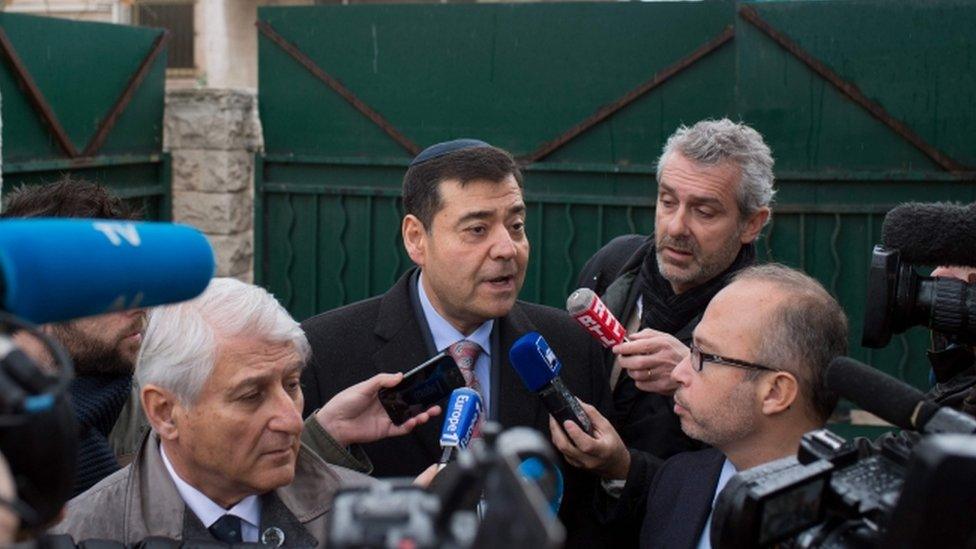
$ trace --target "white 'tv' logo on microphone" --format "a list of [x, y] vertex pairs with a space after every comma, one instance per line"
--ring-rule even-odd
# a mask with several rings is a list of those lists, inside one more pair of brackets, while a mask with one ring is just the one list
[[100, 222], [93, 222], [92, 226], [96, 230], [104, 234], [113, 245], [120, 246], [123, 239], [134, 247], [140, 246], [141, 240], [136, 227], [134, 223]]

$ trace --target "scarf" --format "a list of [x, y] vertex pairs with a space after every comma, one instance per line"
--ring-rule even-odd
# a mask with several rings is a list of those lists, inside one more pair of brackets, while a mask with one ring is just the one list
[[641, 328], [649, 328], [671, 334], [676, 333], [703, 312], [711, 300], [728, 282], [731, 277], [738, 271], [753, 264], [755, 260], [755, 246], [750, 243], [742, 247], [730, 266], [726, 270], [704, 283], [680, 294], [675, 294], [669, 281], [659, 272], [655, 247], [651, 246], [643, 261], [640, 272], [641, 295], [643, 303]]

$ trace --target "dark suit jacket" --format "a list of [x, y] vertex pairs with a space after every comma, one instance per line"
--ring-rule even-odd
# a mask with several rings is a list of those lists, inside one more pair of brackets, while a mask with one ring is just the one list
[[640, 546], [644, 548], [665, 549], [687, 549], [696, 547], [711, 511], [714, 494], [725, 458], [718, 449], [710, 448], [703, 450], [678, 454], [664, 462], [655, 474], [647, 498], [647, 509], [640, 535]]
[[[411, 269], [385, 294], [315, 316], [302, 323], [312, 348], [312, 360], [302, 375], [306, 416], [342, 390], [381, 372], [405, 372], [434, 355], [412, 302], [410, 286], [417, 269]], [[582, 400], [607, 411], [610, 400], [602, 350], [564, 311], [518, 301], [507, 316], [496, 320], [495, 327], [499, 343], [492, 369], [492, 413], [503, 427], [524, 426], [535, 428], [549, 438], [548, 415], [539, 398], [528, 391], [508, 361], [508, 351], [519, 336], [535, 330], [543, 335], [563, 364], [561, 376], [568, 388]], [[440, 420], [419, 427], [410, 435], [363, 445], [378, 477], [413, 476], [437, 461], [441, 453], [439, 445]], [[598, 483], [595, 477], [563, 464], [566, 491], [559, 516], [567, 527], [569, 545], [601, 546], [602, 535], [593, 516], [592, 502]]]

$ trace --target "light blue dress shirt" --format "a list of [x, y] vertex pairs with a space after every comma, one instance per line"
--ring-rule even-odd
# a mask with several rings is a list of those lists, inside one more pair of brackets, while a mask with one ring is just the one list
[[469, 335], [462, 334], [438, 313], [430, 301], [424, 289], [422, 282], [423, 273], [421, 271], [417, 283], [419, 300], [435, 346], [438, 351], [442, 351], [459, 340], [466, 339], [478, 344], [482, 351], [475, 363], [474, 373], [480, 385], [484, 417], [493, 418], [490, 407], [491, 397], [491, 351], [490, 336], [494, 320], [489, 320], [485, 322]]

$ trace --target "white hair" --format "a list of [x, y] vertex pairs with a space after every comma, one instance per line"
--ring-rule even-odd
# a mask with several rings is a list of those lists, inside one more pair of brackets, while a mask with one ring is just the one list
[[667, 140], [657, 166], [657, 181], [660, 182], [664, 163], [674, 151], [680, 152], [687, 159], [699, 164], [713, 166], [731, 161], [740, 169], [741, 177], [737, 192], [738, 208], [745, 218], [771, 203], [775, 194], [773, 168], [774, 162], [770, 149], [765, 143], [761, 134], [745, 124], [733, 122], [727, 118], [718, 120], [703, 120], [690, 127], [681, 125]]
[[232, 278], [214, 278], [200, 296], [185, 302], [156, 308], [151, 311], [135, 370], [135, 377], [140, 386], [155, 385], [172, 392], [186, 406], [194, 405], [216, 362], [219, 343], [223, 340], [240, 337], [253, 338], [273, 344], [291, 342], [303, 361], [307, 361], [311, 353], [310, 346], [300, 326], [269, 292], [260, 287], [244, 283]]

